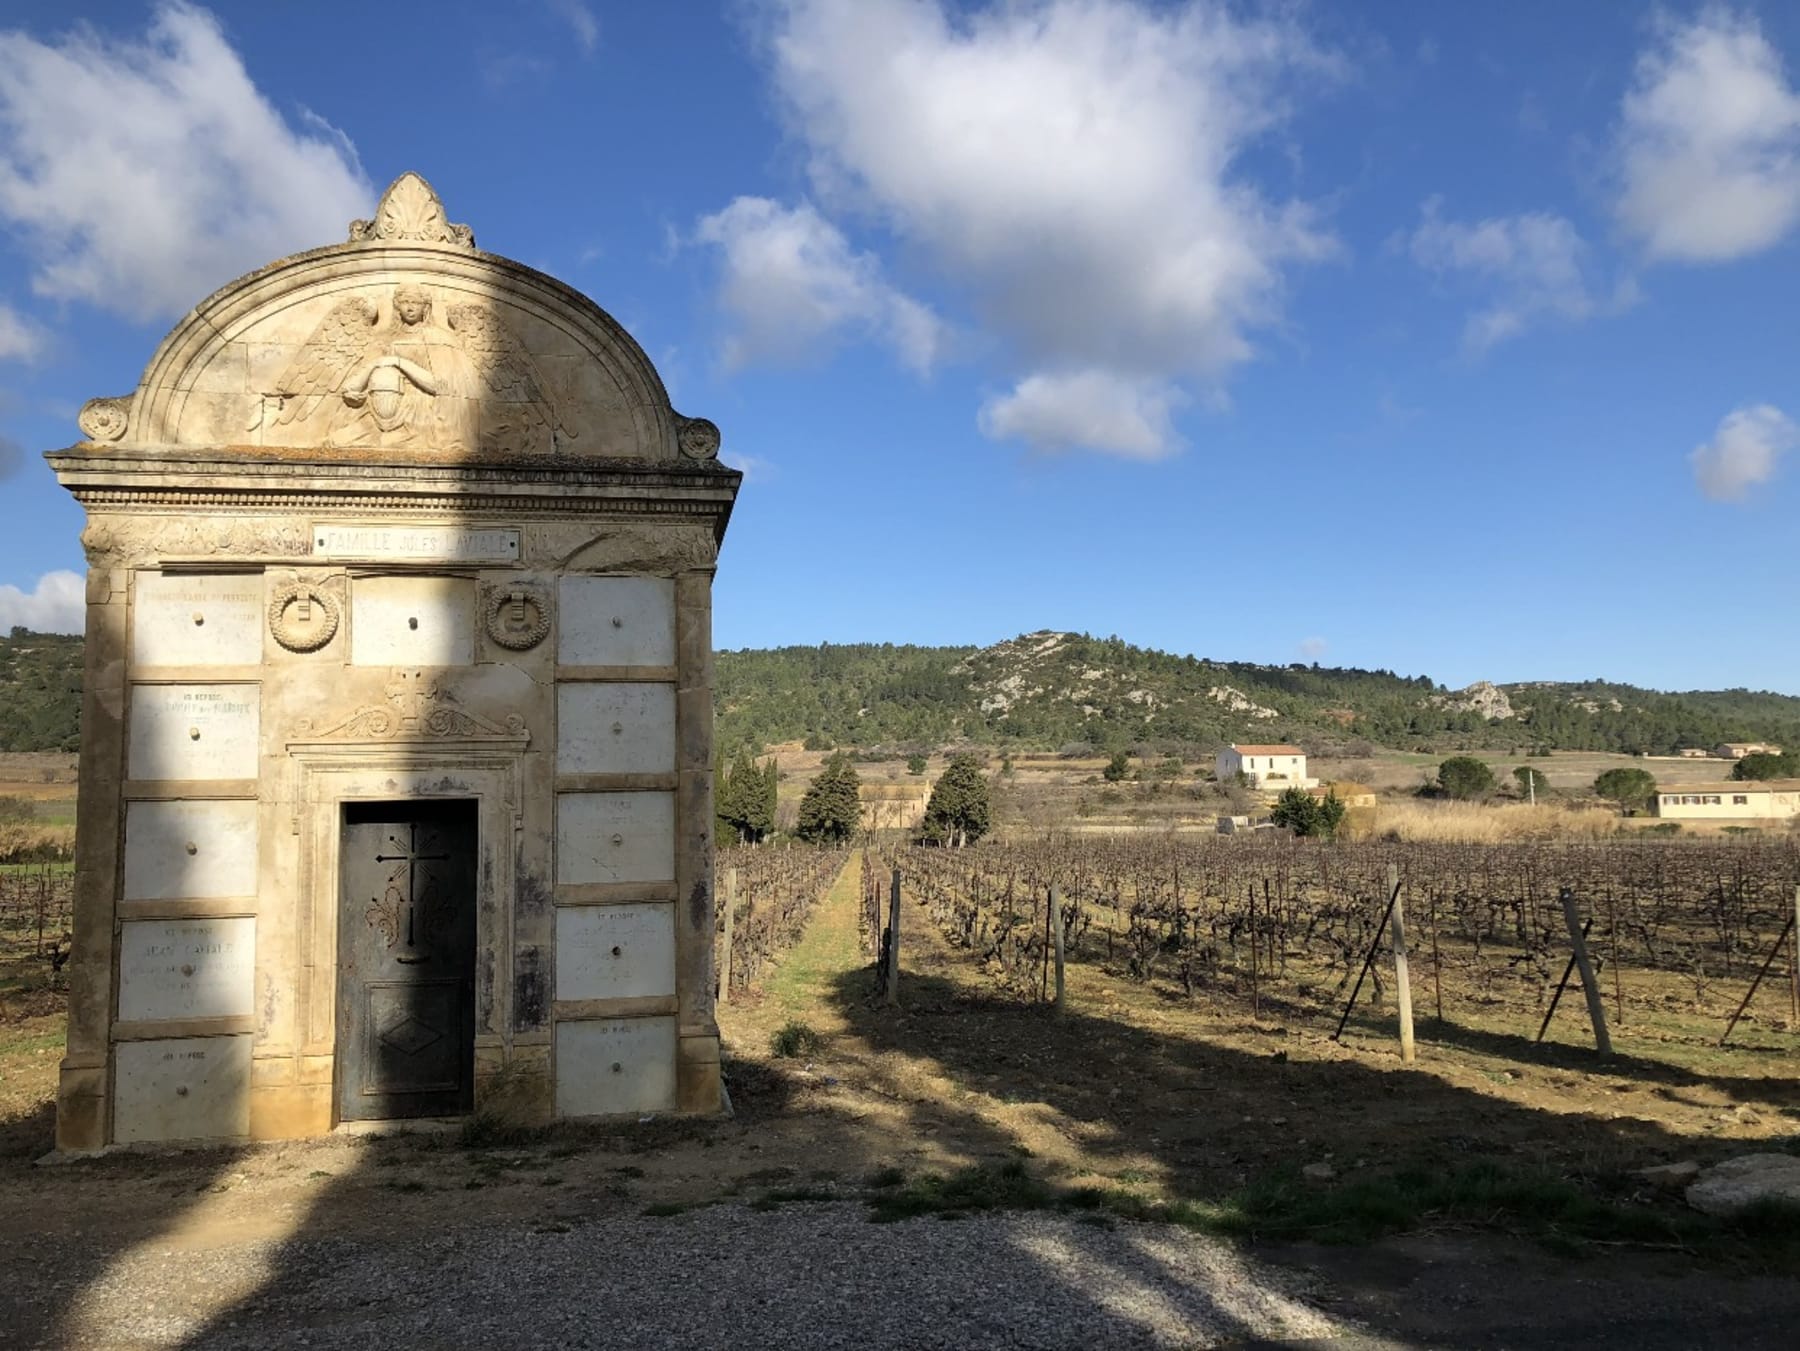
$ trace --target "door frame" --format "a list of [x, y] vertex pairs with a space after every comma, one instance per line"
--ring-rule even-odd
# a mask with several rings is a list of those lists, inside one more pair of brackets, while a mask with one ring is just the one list
[[346, 804], [419, 800], [473, 800], [478, 832], [475, 874], [475, 1101], [480, 1106], [482, 1050], [511, 1046], [514, 862], [521, 832], [520, 787], [523, 740], [514, 750], [392, 745], [289, 749], [294, 767], [294, 829], [299, 838], [296, 1021], [302, 1055], [321, 1068], [332, 1087], [331, 1126], [342, 1125], [337, 1104], [338, 1065], [336, 1051], [342, 827]]

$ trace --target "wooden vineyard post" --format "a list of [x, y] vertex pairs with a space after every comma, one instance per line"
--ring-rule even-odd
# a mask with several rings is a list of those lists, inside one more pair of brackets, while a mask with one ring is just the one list
[[901, 870], [896, 867], [892, 870], [890, 896], [888, 931], [888, 944], [885, 1001], [889, 1006], [897, 1006], [899, 1002], [898, 991], [901, 914]]
[[1731, 1033], [1749, 1006], [1762, 981], [1766, 976], [1785, 947], [1789, 932], [1800, 927], [1797, 923], [1800, 916], [1789, 916], [1769, 953], [1769, 954], [1740, 1004], [1732, 1016], [1718, 1044], [1724, 1046]]
[[1792, 965], [1790, 971], [1790, 989], [1792, 1019], [1796, 1025], [1800, 1027], [1800, 885], [1796, 885], [1794, 895], [1794, 936]]
[[1260, 1017], [1260, 999], [1258, 979], [1258, 948], [1256, 890], [1254, 882], [1249, 885], [1249, 912], [1250, 976], [1253, 1010], [1253, 1017]]
[[1610, 1037], [1606, 1026], [1602, 995], [1588, 952], [1585, 931], [1579, 919], [1573, 889], [1565, 887], [1560, 890], [1560, 900], [1574, 955], [1574, 959], [1582, 981], [1599, 1055], [1609, 1057], [1612, 1053]]
[[1059, 889], [1052, 886], [1049, 892], [1050, 920], [1054, 961], [1054, 1008], [1057, 1014], [1063, 1014], [1065, 1007], [1065, 972], [1064, 923]]
[[734, 867], [726, 869], [724, 892], [723, 954], [720, 964], [720, 978], [719, 999], [724, 1002], [730, 1003], [733, 955], [737, 883], [737, 871]]
[[1403, 1062], [1411, 1065], [1415, 1060], [1415, 1048], [1409, 970], [1404, 927], [1404, 906], [1400, 898], [1400, 882], [1397, 865], [1389, 864], [1388, 879], [1390, 894], [1394, 898], [1391, 913], [1391, 930], [1398, 996], [1399, 1026]]
[[1375, 960], [1383, 932], [1387, 929], [1390, 916], [1398, 900], [1399, 888], [1396, 880], [1391, 886], [1388, 904], [1381, 921], [1377, 926], [1348, 1001], [1339, 1022], [1330, 1039], [1335, 1041], [1340, 1039], [1367, 975]]

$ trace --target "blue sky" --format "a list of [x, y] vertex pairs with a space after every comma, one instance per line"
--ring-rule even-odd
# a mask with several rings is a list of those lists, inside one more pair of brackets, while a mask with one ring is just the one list
[[1387, 667], [1452, 683], [1603, 676], [1666, 688], [1748, 686], [1800, 693], [1800, 625], [1793, 623], [1800, 499], [1800, 6], [1233, 4], [1109, 0], [738, 0], [657, 5], [570, 0], [405, 5], [9, 2], [0, 36], [0, 625], [78, 626], [81, 515], [37, 457], [78, 438], [73, 414], [88, 396], [126, 392], [177, 315], [216, 286], [283, 253], [336, 241], [398, 172], [419, 169], [484, 246], [567, 279], [621, 319], [658, 363], [679, 409], [720, 423], [727, 458], [750, 471], [719, 567], [715, 637], [720, 647], [863, 640], [985, 644], [1037, 627], [1079, 629], [1216, 658]]

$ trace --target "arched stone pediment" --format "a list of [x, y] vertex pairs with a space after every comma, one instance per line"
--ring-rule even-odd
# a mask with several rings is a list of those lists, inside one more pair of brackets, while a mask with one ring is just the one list
[[144, 450], [240, 447], [362, 457], [388, 451], [446, 459], [553, 459], [706, 460], [716, 455], [719, 434], [709, 421], [678, 416], [647, 354], [622, 327], [587, 297], [535, 269], [476, 249], [469, 227], [451, 224], [430, 185], [409, 172], [389, 186], [373, 220], [353, 222], [348, 242], [288, 257], [229, 283], [200, 304], [161, 343], [133, 395], [89, 401], [79, 419], [88, 440]]

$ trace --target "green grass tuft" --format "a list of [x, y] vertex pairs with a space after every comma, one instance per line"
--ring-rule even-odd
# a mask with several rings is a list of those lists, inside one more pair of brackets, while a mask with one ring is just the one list
[[799, 1058], [816, 1053], [824, 1044], [824, 1039], [808, 1025], [799, 1021], [789, 1021], [771, 1035], [771, 1053], [778, 1058]]

